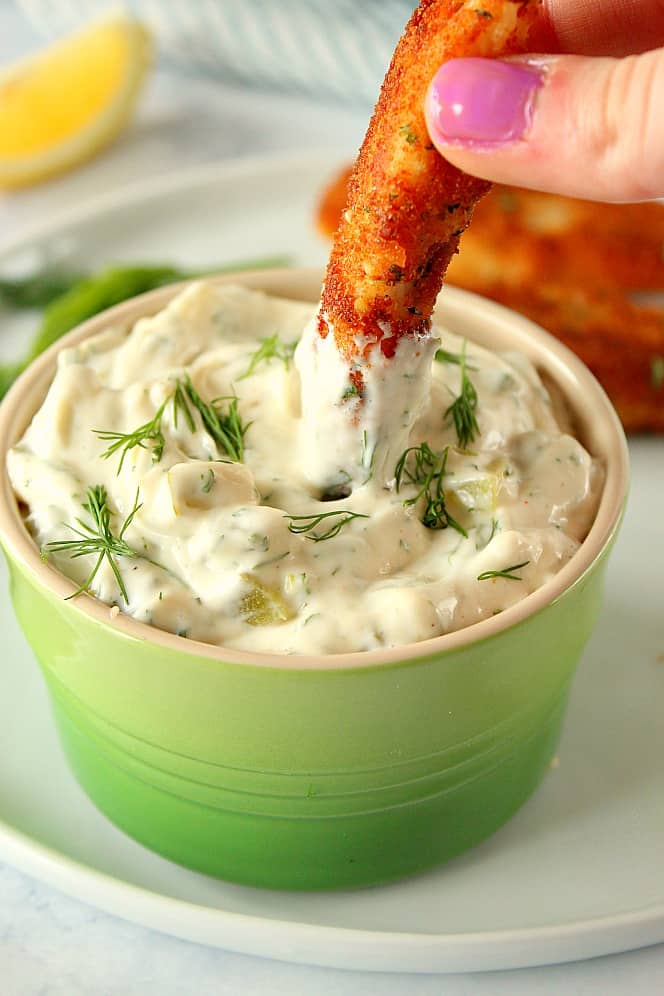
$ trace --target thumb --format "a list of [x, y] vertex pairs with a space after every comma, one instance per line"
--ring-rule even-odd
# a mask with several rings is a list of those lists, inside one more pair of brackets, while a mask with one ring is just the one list
[[571, 56], [532, 56], [505, 61], [473, 58], [449, 60], [438, 71], [429, 86], [425, 108], [428, 128], [434, 145], [451, 163], [471, 174], [504, 183], [597, 200], [618, 201], [650, 199], [664, 195], [664, 48], [622, 59]]

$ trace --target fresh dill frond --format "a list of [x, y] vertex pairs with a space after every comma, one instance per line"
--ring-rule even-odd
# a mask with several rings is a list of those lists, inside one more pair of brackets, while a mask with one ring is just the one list
[[178, 424], [178, 420], [180, 413], [184, 418], [191, 433], [195, 432], [195, 421], [188, 404], [186, 386], [182, 381], [177, 380], [172, 397], [173, 405], [173, 425], [177, 430]]
[[[337, 510], [323, 513], [316, 513], [309, 515], [285, 515], [284, 518], [290, 519], [288, 530], [295, 534], [302, 534], [313, 541], [318, 542], [332, 538], [338, 535], [342, 528], [351, 521], [358, 518], [369, 518], [369, 515], [348, 510]], [[334, 517], [338, 520], [332, 524], [322, 533], [313, 532], [323, 521]]]
[[287, 370], [289, 368], [297, 343], [295, 342], [283, 343], [277, 331], [272, 336], [264, 338], [260, 340], [261, 344], [257, 350], [251, 355], [249, 365], [244, 373], [237, 379], [242, 380], [252, 375], [258, 365], [262, 362], [267, 362], [272, 359], [277, 359], [283, 362]]
[[528, 565], [530, 562], [529, 560], [524, 562], [507, 567], [501, 570], [492, 570], [486, 571], [477, 576], [477, 580], [480, 581], [488, 580], [494, 578], [503, 578], [520, 581], [524, 579], [514, 573], [514, 572]]
[[[227, 455], [235, 462], [242, 462], [244, 454], [244, 436], [252, 423], [243, 423], [238, 406], [238, 399], [235, 395], [217, 398], [208, 403], [203, 400], [194, 387], [188, 375], [184, 379], [184, 390], [186, 397], [199, 413], [205, 430], [216, 444], [219, 450]], [[227, 399], [230, 403], [225, 412], [219, 403]]]
[[[435, 466], [439, 457], [426, 441], [417, 446], [409, 447], [403, 452], [395, 468], [395, 480], [397, 494], [400, 490], [403, 483], [416, 485], [425, 483], [429, 470]], [[415, 503], [422, 492], [416, 498], [405, 500], [404, 504], [410, 505]]]
[[[162, 427], [163, 418], [168, 404], [172, 402], [173, 410], [173, 423], [176, 429], [180, 415], [184, 420], [190, 432], [195, 432], [196, 428], [192, 407], [199, 412], [204, 429], [220, 450], [234, 461], [241, 462], [244, 455], [244, 436], [250, 425], [242, 422], [238, 407], [238, 399], [234, 395], [229, 398], [218, 398], [209, 403], [205, 403], [194, 387], [188, 375], [182, 380], [178, 379], [172, 392], [160, 405], [152, 419], [132, 431], [125, 433], [106, 430], [93, 430], [98, 437], [110, 444], [101, 455], [105, 460], [119, 452], [121, 453], [117, 474], [121, 472], [125, 458], [130, 450], [138, 446], [152, 451], [152, 463], [157, 463], [161, 460], [165, 446], [165, 439]], [[231, 400], [226, 412], [218, 403], [224, 400]]]
[[[434, 358], [437, 362], [461, 366], [464, 362], [464, 353], [456, 353], [443, 349], [445, 348], [440, 348], [435, 351]], [[478, 368], [466, 362], [466, 370], [477, 370]]]
[[203, 493], [208, 494], [210, 493], [216, 482], [216, 478], [213, 470], [211, 467], [205, 475], [201, 474], [201, 489]]
[[464, 342], [460, 356], [461, 388], [460, 393], [444, 413], [444, 418], [451, 416], [454, 424], [459, 448], [463, 450], [467, 449], [469, 444], [473, 442], [480, 432], [475, 412], [478, 404], [478, 396], [475, 388], [467, 373], [466, 354], [466, 342]]
[[439, 454], [425, 441], [419, 445], [407, 448], [401, 456], [395, 468], [395, 484], [397, 493], [405, 486], [411, 485], [418, 489], [414, 495], [402, 501], [405, 507], [417, 504], [423, 498], [424, 508], [421, 520], [424, 526], [431, 529], [443, 529], [451, 527], [467, 538], [467, 532], [451, 515], [447, 508], [443, 487], [443, 483], [449, 451], [448, 446]]
[[152, 462], [157, 463], [161, 460], [165, 446], [165, 439], [161, 428], [162, 418], [167, 405], [171, 399], [170, 395], [159, 407], [152, 419], [130, 432], [125, 433], [96, 429], [92, 431], [102, 440], [111, 443], [101, 455], [103, 459], [108, 459], [120, 451], [121, 453], [117, 474], [121, 472], [125, 458], [130, 450], [136, 447], [150, 449], [152, 453]]
[[123, 523], [118, 534], [114, 535], [111, 523], [111, 516], [106, 489], [102, 484], [87, 488], [87, 500], [83, 505], [84, 510], [88, 513], [92, 521], [92, 525], [77, 517], [80, 529], [68, 524], [68, 528], [77, 535], [78, 539], [48, 542], [42, 549], [41, 554], [43, 561], [52, 553], [68, 552], [71, 559], [97, 554], [97, 559], [87, 578], [69, 598], [73, 598], [84, 592], [88, 592], [104, 560], [108, 560], [125, 603], [129, 600], [124, 582], [120, 573], [117, 557], [126, 557], [135, 558], [140, 555], [128, 545], [124, 538], [126, 532], [141, 506], [138, 489], [133, 507]]
[[188, 404], [184, 385], [178, 380], [173, 391], [160, 405], [152, 419], [132, 431], [124, 433], [107, 430], [93, 430], [100, 439], [111, 443], [101, 455], [102, 459], [108, 459], [120, 451], [121, 455], [116, 474], [121, 473], [125, 458], [130, 450], [136, 447], [149, 448], [152, 453], [152, 462], [157, 463], [161, 460], [165, 446], [165, 439], [162, 428], [163, 417], [169, 402], [173, 403], [173, 423], [177, 429], [179, 413], [183, 415], [190, 431], [195, 432], [195, 423]]

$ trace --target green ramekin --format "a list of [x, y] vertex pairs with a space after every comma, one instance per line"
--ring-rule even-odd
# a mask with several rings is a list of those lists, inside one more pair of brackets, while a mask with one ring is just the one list
[[[58, 730], [74, 774], [97, 807], [134, 839], [189, 868], [237, 882], [273, 888], [314, 889], [366, 886], [414, 873], [455, 856], [487, 837], [510, 817], [537, 787], [555, 751], [574, 670], [599, 613], [607, 558], [619, 526], [627, 493], [628, 455], [622, 428], [603, 390], [575, 356], [532, 323], [493, 303], [449, 286], [442, 295], [437, 319], [455, 332], [498, 349], [517, 349], [527, 354], [570, 406], [577, 435], [604, 464], [606, 479], [598, 513], [586, 541], [559, 574], [513, 608], [463, 630], [416, 644], [373, 652], [313, 657], [255, 654], [205, 645], [150, 628], [85, 595], [65, 602], [75, 586], [44, 562], [26, 530], [5, 469], [5, 451], [21, 437], [52, 379], [57, 352], [111, 324], [129, 327], [139, 316], [159, 311], [181, 287], [170, 287], [139, 297], [85, 323], [37, 360], [16, 383], [0, 407], [0, 537], [9, 567], [14, 608], [47, 681]], [[288, 270], [221, 278], [284, 296], [314, 301], [320, 288], [320, 272]]]

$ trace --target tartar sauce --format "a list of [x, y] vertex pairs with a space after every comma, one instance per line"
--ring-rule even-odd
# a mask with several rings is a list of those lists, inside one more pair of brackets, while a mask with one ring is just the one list
[[[94, 551], [77, 557], [56, 544], [80, 541], [95, 531], [88, 489], [105, 494], [109, 531], [132, 551], [103, 558], [89, 588], [92, 594], [141, 621], [188, 638], [245, 650], [297, 654], [361, 651], [419, 641], [463, 627], [500, 612], [539, 587], [573, 556], [593, 520], [603, 479], [601, 468], [558, 420], [550, 398], [532, 365], [521, 355], [492, 353], [439, 328], [434, 339], [407, 345], [391, 361], [403, 376], [404, 394], [388, 400], [389, 413], [367, 404], [366, 415], [331, 359], [321, 365], [321, 341], [312, 334], [313, 305], [276, 299], [236, 286], [215, 286], [200, 282], [183, 291], [161, 314], [140, 320], [130, 332], [112, 328], [60, 354], [54, 382], [25, 435], [9, 454], [9, 471], [15, 491], [28, 508], [28, 526], [53, 563], [79, 585], [85, 585], [98, 559]], [[477, 433], [461, 447], [450, 407], [461, 392], [464, 354], [466, 375], [476, 393]], [[356, 406], [353, 436], [359, 449], [346, 468], [348, 444], [335, 429], [349, 404]], [[326, 492], [316, 485], [316, 463], [335, 469]], [[240, 446], [224, 445], [227, 428]], [[126, 601], [112, 566], [119, 570]]]

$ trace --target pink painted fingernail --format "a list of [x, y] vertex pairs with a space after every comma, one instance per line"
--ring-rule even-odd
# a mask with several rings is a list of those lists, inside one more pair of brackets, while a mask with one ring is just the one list
[[432, 80], [426, 99], [426, 116], [432, 139], [437, 143], [480, 147], [506, 144], [517, 141], [527, 133], [531, 125], [536, 98], [543, 81], [543, 73], [538, 67], [522, 63], [479, 58], [451, 59], [441, 67]]

